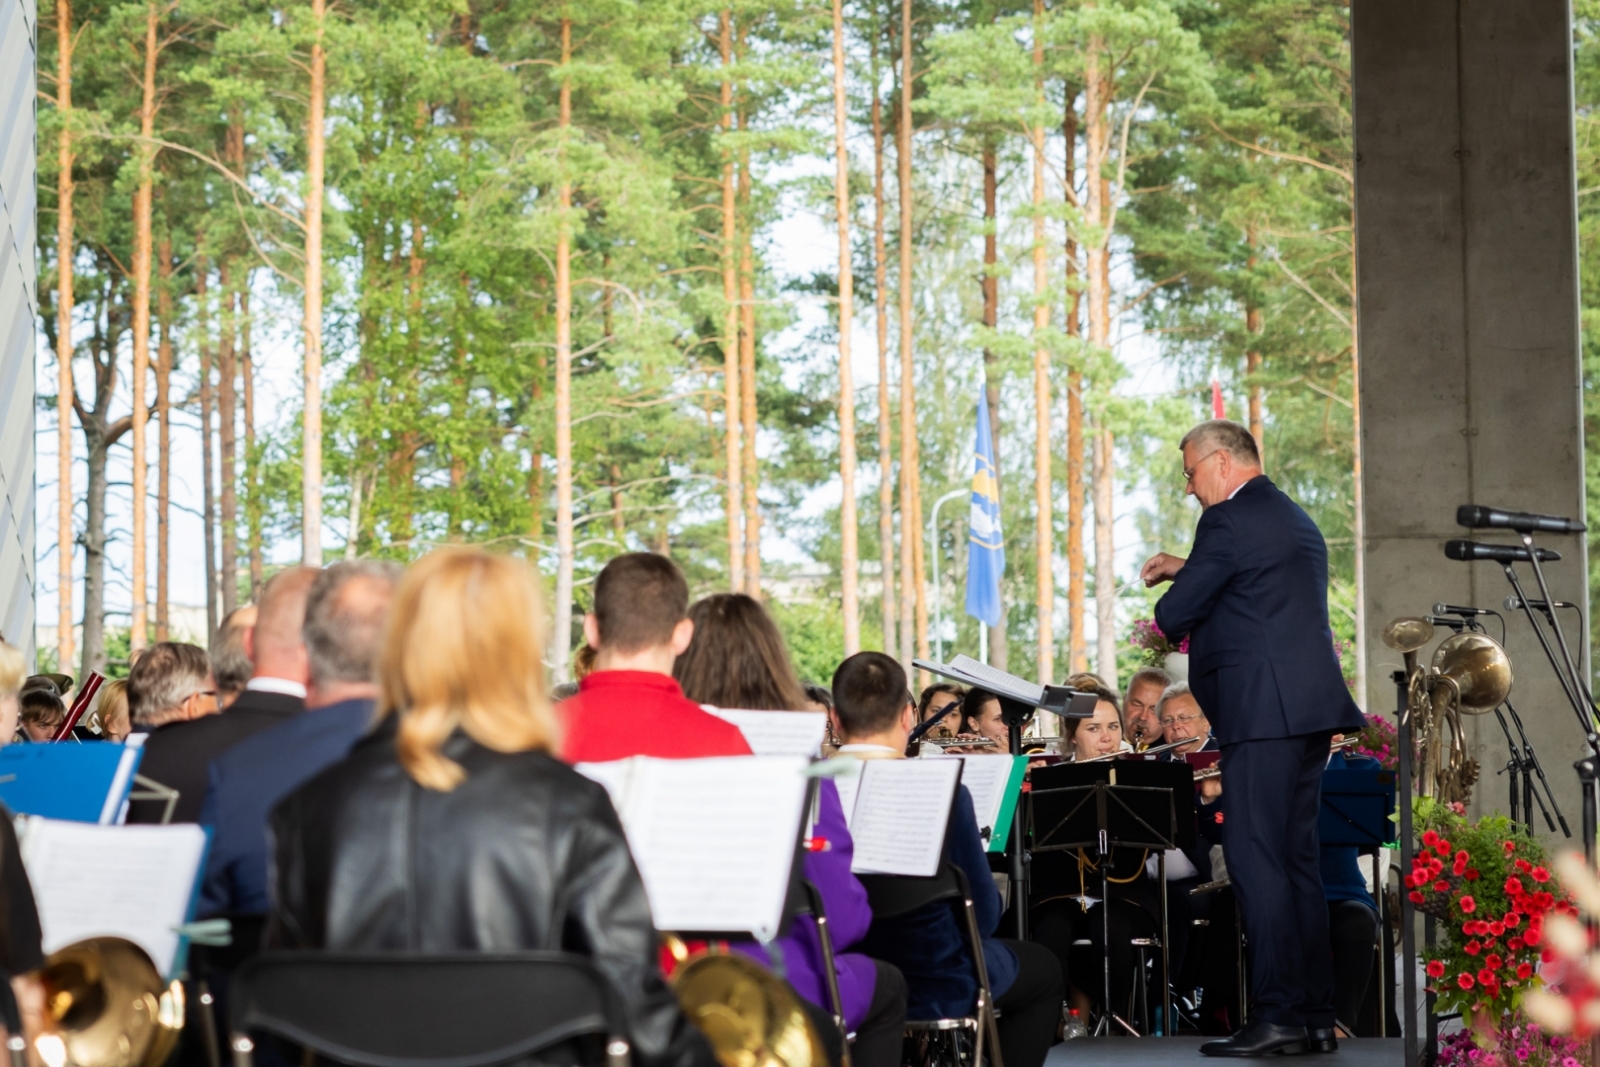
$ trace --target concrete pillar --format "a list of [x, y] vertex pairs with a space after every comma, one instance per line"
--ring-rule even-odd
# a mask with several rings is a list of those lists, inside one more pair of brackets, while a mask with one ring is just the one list
[[34, 371], [37, 303], [34, 248], [36, 239], [35, 108], [35, 73], [36, 11], [33, 0], [0, 0], [0, 634], [33, 659], [35, 610], [35, 514]]
[[[1383, 626], [1395, 616], [1428, 614], [1436, 601], [1496, 608], [1505, 614], [1515, 678], [1513, 697], [1576, 832], [1578, 786], [1571, 766], [1583, 744], [1583, 732], [1525, 618], [1505, 612], [1500, 603], [1510, 592], [1499, 564], [1448, 562], [1441, 552], [1446, 539], [1476, 535], [1455, 525], [1456, 506], [1467, 502], [1581, 518], [1585, 504], [1577, 260], [1570, 16], [1566, 0], [1528, 0], [1510, 5], [1438, 0], [1354, 0], [1352, 12], [1360, 355], [1366, 513], [1366, 636], [1370, 670], [1368, 710], [1389, 711], [1396, 703], [1390, 676], [1401, 660], [1379, 641]], [[1506, 809], [1505, 742], [1492, 715], [1469, 724], [1472, 753], [1484, 766], [1473, 797], [1477, 810]], [[1540, 538], [1564, 558], [1548, 568], [1555, 598], [1587, 605], [1586, 543], [1580, 535]], [[1563, 620], [1586, 672], [1588, 640], [1570, 611]], [[1480, 540], [1510, 542], [1513, 537], [1485, 532]]]

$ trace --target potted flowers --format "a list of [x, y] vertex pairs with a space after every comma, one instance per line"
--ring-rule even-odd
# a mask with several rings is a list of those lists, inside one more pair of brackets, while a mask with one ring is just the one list
[[1162, 668], [1177, 681], [1187, 680], [1189, 639], [1185, 636], [1181, 641], [1174, 643], [1168, 638], [1153, 619], [1139, 619], [1134, 621], [1130, 641], [1133, 646], [1141, 650], [1144, 665]]

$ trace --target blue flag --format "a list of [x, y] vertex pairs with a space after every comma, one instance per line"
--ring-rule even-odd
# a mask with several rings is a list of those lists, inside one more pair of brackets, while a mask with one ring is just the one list
[[977, 410], [974, 473], [971, 498], [968, 570], [966, 596], [966, 613], [990, 626], [1000, 625], [1002, 617], [1000, 586], [1005, 567], [1005, 560], [1000, 511], [1000, 493], [987, 405], [981, 398]]

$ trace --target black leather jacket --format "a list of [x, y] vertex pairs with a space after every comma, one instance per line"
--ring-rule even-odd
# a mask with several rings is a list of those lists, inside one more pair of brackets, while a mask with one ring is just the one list
[[400, 768], [394, 748], [395, 721], [391, 718], [334, 765], [284, 799], [272, 813], [270, 828], [275, 896], [266, 939], [269, 947], [411, 952], [566, 950], [590, 957], [613, 984], [627, 1013], [636, 1062], [647, 1067], [716, 1067], [709, 1045], [684, 1017], [660, 973], [657, 939], [644, 890], [606, 791], [545, 753], [496, 753], [457, 733], [442, 750], [466, 769], [466, 781], [447, 794], [421, 788]]

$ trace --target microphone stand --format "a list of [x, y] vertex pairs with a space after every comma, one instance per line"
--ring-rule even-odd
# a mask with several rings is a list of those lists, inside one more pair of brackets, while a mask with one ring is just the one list
[[1549, 605], [1552, 600], [1531, 534], [1522, 531], [1520, 536], [1529, 553], [1536, 580], [1546, 603], [1547, 618], [1563, 654], [1559, 661], [1530, 604], [1511, 562], [1503, 563], [1503, 570], [1545, 654], [1562, 685], [1563, 691], [1580, 722], [1590, 751], [1573, 765], [1579, 778], [1582, 796], [1581, 830], [1586, 860], [1590, 865], [1594, 865], [1597, 825], [1597, 785], [1600, 781], [1600, 735], [1596, 729], [1596, 710], [1593, 698], [1576, 669], [1555, 611]]

